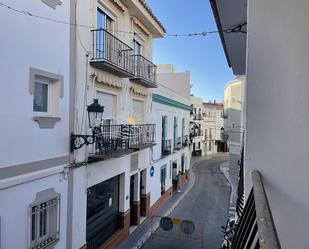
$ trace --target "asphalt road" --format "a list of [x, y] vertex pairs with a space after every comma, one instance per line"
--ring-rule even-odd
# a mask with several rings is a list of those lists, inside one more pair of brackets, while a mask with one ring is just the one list
[[[222, 237], [220, 226], [225, 224], [228, 214], [228, 208], [231, 189], [226, 179], [219, 169], [221, 163], [228, 160], [228, 157], [220, 155], [199, 162], [194, 165], [193, 169], [196, 179], [195, 185], [171, 214], [170, 217], [193, 221], [202, 223], [203, 229], [201, 229], [199, 224], [196, 222], [196, 232], [194, 235], [194, 239], [203, 240], [203, 245], [199, 242], [189, 240], [184, 238], [180, 230], [173, 233], [164, 231], [160, 229], [147, 241], [143, 247], [143, 249], [193, 249], [197, 248], [210, 249], [216, 249], [220, 248]], [[174, 239], [170, 237], [175, 236]]]

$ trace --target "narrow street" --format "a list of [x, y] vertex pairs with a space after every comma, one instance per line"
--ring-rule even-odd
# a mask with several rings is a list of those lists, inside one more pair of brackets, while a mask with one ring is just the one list
[[[225, 224], [227, 217], [230, 194], [231, 189], [226, 179], [220, 170], [220, 164], [229, 159], [224, 155], [218, 155], [196, 163], [193, 167], [193, 171], [195, 175], [196, 181], [194, 186], [181, 202], [175, 209], [170, 216], [173, 218], [177, 218], [201, 222], [203, 225], [203, 248], [208, 249], [219, 249], [221, 242], [222, 234], [220, 230], [220, 226]], [[179, 238], [170, 238], [167, 231], [166, 236], [154, 234], [143, 247], [144, 249], [167, 248], [165, 249], [178, 248], [202, 248], [202, 245], [192, 241], [186, 240], [182, 240], [180, 235]]]

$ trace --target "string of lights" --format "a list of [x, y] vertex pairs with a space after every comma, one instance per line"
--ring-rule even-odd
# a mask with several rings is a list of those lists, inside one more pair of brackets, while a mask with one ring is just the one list
[[[20, 14], [26, 15], [30, 17], [36, 18], [61, 24], [70, 25], [78, 27], [87, 28], [93, 30], [91, 29], [96, 29], [96, 27], [88, 25], [81, 24], [69, 22], [42, 16], [32, 13], [33, 12], [18, 9], [11, 6], [2, 2], [0, 2], [0, 7], [5, 7], [9, 10]], [[182, 33], [176, 34], [178, 33], [172, 34], [165, 34], [165, 37], [195, 37], [200, 36], [204, 37], [208, 35], [209, 34], [216, 34], [220, 32], [218, 30], [214, 30], [212, 31], [206, 31], [194, 33]], [[246, 21], [233, 27], [222, 30], [225, 33], [240, 33], [247, 34], [246, 30], [242, 29], [247, 25]], [[131, 34], [140, 34], [132, 31], [117, 30], [113, 29], [114, 30], [106, 30], [109, 31], [124, 33]]]

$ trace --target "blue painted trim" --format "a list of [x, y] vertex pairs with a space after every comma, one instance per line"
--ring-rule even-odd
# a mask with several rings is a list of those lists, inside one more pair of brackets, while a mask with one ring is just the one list
[[191, 111], [192, 109], [192, 107], [188, 105], [178, 102], [174, 100], [158, 94], [152, 94], [152, 101], [162, 104], [174, 107], [180, 109], [186, 110], [187, 111]]

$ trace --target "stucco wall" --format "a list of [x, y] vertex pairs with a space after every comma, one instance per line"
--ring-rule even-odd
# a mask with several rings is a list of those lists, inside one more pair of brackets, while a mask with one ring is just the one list
[[156, 144], [153, 148], [153, 159], [156, 160], [160, 158], [161, 157], [162, 135], [162, 116], [167, 116], [168, 120], [167, 121], [167, 139], [172, 139], [172, 147], [173, 145], [174, 123], [174, 117], [177, 117], [178, 122], [177, 131], [177, 137], [181, 137], [182, 133], [182, 118], [185, 118], [185, 130], [184, 135], [189, 135], [189, 111], [187, 111], [165, 105], [159, 103], [153, 102], [152, 105], [152, 110], [153, 120], [156, 125]]
[[309, 183], [308, 179], [309, 171], [308, 163], [309, 159], [308, 147], [309, 135], [308, 131], [309, 125], [309, 105], [308, 100], [309, 86], [308, 81], [309, 77], [308, 22], [309, 5], [307, 0], [290, 1], [286, 0], [256, 1], [249, 0], [248, 45], [247, 71], [246, 122], [246, 155], [245, 159], [246, 179], [246, 195], [251, 185], [251, 171], [257, 169], [261, 172], [270, 206], [281, 244], [282, 248], [308, 248], [309, 242], [309, 200], [308, 195]]
[[[0, 65], [1, 82], [0, 105], [1, 127], [0, 136], [3, 141], [0, 145], [1, 156], [0, 159], [0, 167], [5, 167], [35, 161], [68, 155], [69, 151], [69, 45], [69, 25], [66, 25], [43, 20], [14, 12], [4, 7], [0, 7], [0, 21], [3, 25], [0, 26], [1, 39], [1, 58]], [[55, 124], [55, 128], [51, 129], [40, 129], [38, 123], [32, 120], [33, 116], [33, 96], [29, 91], [29, 71], [30, 67], [35, 68], [64, 76], [64, 94], [63, 98], [59, 98], [59, 112], [61, 120]], [[38, 15], [69, 22], [69, 1], [65, 1], [54, 10], [40, 1], [34, 0], [27, 1], [11, 1], [7, 2], [14, 7], [22, 10], [26, 10]]]
[[66, 248], [66, 231], [67, 227], [66, 224], [67, 202], [67, 180], [63, 179], [63, 174], [54, 174], [54, 175], [14, 186], [6, 189], [1, 189], [0, 194], [1, 206], [0, 204], [1, 227], [1, 248], [6, 249], [14, 248], [23, 249], [28, 249], [29, 236], [30, 230], [30, 224], [29, 205], [36, 199], [36, 193], [50, 188], [54, 188], [56, 193], [60, 193], [60, 240], [55, 243], [55, 249], [61, 249]]
[[158, 83], [159, 83], [170, 88], [171, 89], [177, 94], [186, 98], [189, 98], [190, 94], [190, 73], [191, 72], [187, 71], [186, 72], [172, 73], [159, 73], [158, 76]]
[[151, 196], [150, 205], [152, 206], [161, 196], [160, 174], [160, 168], [166, 164], [166, 172], [165, 189], [168, 190], [172, 185], [172, 174], [171, 172], [172, 162], [177, 161], [177, 173], [181, 168], [181, 155], [184, 154], [187, 158], [187, 164], [185, 164], [185, 169], [190, 169], [190, 152], [188, 147], [187, 147], [183, 149], [166, 157], [158, 160], [154, 163], [154, 167], [155, 169], [154, 174], [151, 178], [150, 174], [147, 175], [149, 178], [151, 192]]

